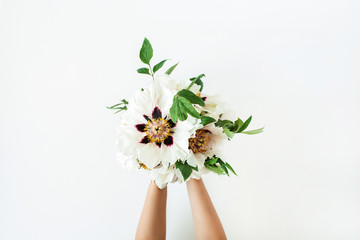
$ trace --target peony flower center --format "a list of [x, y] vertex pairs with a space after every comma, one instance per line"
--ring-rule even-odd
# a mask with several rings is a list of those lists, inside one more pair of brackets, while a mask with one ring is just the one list
[[199, 153], [204, 152], [208, 150], [210, 137], [211, 133], [209, 130], [203, 129], [198, 129], [197, 131], [196, 129], [195, 137], [189, 139], [189, 150], [190, 148], [193, 152], [194, 153]]
[[172, 128], [174, 128], [176, 124], [171, 121], [173, 120], [167, 119], [166, 115], [163, 119], [161, 111], [158, 107], [155, 107], [152, 113], [152, 118], [146, 115], [142, 116], [147, 120], [147, 124], [139, 124], [135, 125], [135, 126], [139, 132], [147, 133], [141, 140], [140, 143], [145, 144], [151, 143], [155, 143], [160, 149], [163, 143], [165, 146], [169, 147], [173, 145], [173, 137], [170, 135], [173, 133]]
[[153, 142], [163, 142], [165, 138], [166, 138], [170, 135], [171, 129], [170, 125], [169, 125], [168, 121], [162, 118], [158, 118], [157, 119], [153, 119], [153, 120], [148, 122], [145, 127], [145, 131], [146, 133], [149, 137], [152, 143]]

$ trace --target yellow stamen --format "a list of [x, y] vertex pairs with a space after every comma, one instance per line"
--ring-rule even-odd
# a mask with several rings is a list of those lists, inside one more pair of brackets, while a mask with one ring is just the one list
[[142, 169], [150, 171], [152, 170], [148, 168], [145, 164], [141, 163], [139, 163], [140, 167], [138, 168], [144, 168]]
[[164, 141], [171, 133], [171, 128], [169, 124], [166, 119], [161, 118], [159, 118], [157, 119], [147, 123], [144, 129], [151, 142], [156, 142], [160, 143]]
[[211, 132], [207, 130], [203, 129], [198, 129], [197, 131], [196, 129], [195, 137], [193, 138], [189, 138], [189, 149], [191, 149], [194, 153], [198, 153], [207, 151], [208, 149], [208, 145], [210, 138]]

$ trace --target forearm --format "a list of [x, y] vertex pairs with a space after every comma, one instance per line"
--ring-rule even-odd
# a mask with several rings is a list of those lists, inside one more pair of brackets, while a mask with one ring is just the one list
[[218, 239], [226, 239], [226, 236], [220, 220], [213, 205], [203, 182], [201, 179], [199, 180], [192, 179], [187, 182], [188, 193], [191, 205], [194, 225], [194, 231], [197, 240], [207, 239], [205, 240]]
[[135, 239], [138, 240], [146, 239], [147, 240], [160, 240], [166, 238], [166, 208], [167, 192], [167, 188], [159, 189], [153, 181], [149, 185], [142, 213], [139, 221]]

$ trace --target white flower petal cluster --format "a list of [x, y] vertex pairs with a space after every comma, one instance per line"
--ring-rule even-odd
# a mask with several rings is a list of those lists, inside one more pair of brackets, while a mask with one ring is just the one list
[[[118, 156], [121, 163], [125, 166], [131, 169], [135, 169], [142, 168], [150, 170], [150, 175], [159, 188], [163, 188], [169, 183], [185, 181], [180, 171], [175, 165], [176, 161], [186, 162], [190, 165], [198, 168], [198, 171], [193, 171], [188, 179], [194, 178], [199, 179], [201, 175], [209, 172], [204, 165], [205, 159], [221, 155], [222, 144], [227, 138], [221, 128], [215, 127], [213, 123], [205, 126], [201, 125], [199, 119], [188, 116], [187, 120], [174, 123], [171, 120], [169, 112], [173, 102], [173, 98], [176, 93], [182, 89], [186, 88], [189, 82], [182, 81], [178, 82], [170, 78], [170, 76], [165, 74], [156, 76], [154, 81], [143, 89], [136, 92], [134, 96], [129, 102], [127, 111], [123, 112], [117, 134], [117, 142]], [[205, 102], [205, 106], [196, 108], [201, 114], [218, 119], [219, 115], [223, 113], [223, 109], [217, 96], [202, 96]], [[194, 84], [190, 90], [195, 93], [199, 93], [199, 86]], [[196, 141], [200, 137], [206, 139], [205, 144], [201, 145]]]

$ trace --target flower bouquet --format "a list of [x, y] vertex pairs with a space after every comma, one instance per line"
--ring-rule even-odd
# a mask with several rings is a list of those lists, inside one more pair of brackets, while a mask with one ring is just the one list
[[152, 67], [150, 61], [153, 56], [153, 50], [149, 40], [145, 37], [140, 52], [140, 59], [147, 66], [136, 71], [141, 74], [150, 75], [152, 81], [145, 87], [138, 90], [130, 101], [124, 99], [119, 103], [107, 108], [117, 111], [115, 113], [121, 113], [117, 137], [118, 156], [121, 163], [131, 169], [144, 169], [149, 171], [151, 178], [159, 188], [164, 188], [168, 183], [183, 182], [192, 178], [199, 179], [202, 175], [212, 172], [221, 175], [227, 175], [231, 172], [236, 175], [234, 170], [229, 163], [222, 158], [222, 147], [224, 142], [232, 139], [236, 133], [251, 134], [257, 134], [262, 132], [263, 128], [245, 131], [252, 120], [251, 115], [245, 122], [238, 118], [234, 121], [227, 119], [228, 113], [225, 108], [225, 104], [216, 96], [207, 95], [203, 92], [205, 75], [201, 74], [186, 81], [176, 81], [170, 76], [178, 64], [173, 65], [162, 74], [158, 72], [163, 66], [167, 60], [163, 60]]

